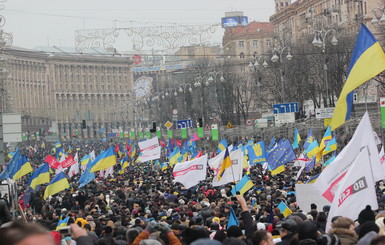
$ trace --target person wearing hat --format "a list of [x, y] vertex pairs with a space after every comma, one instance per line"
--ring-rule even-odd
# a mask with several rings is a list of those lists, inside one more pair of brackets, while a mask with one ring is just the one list
[[293, 237], [297, 232], [298, 226], [296, 222], [294, 220], [290, 219], [287, 219], [281, 223], [279, 228], [279, 226], [278, 226], [281, 238], [281, 242], [277, 243], [277, 245], [290, 245], [291, 241]]

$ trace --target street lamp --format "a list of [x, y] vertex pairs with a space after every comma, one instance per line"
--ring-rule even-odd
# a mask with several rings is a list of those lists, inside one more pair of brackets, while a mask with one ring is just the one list
[[[279, 61], [281, 65], [280, 65], [279, 69], [281, 78], [282, 92], [282, 101], [284, 104], [285, 100], [285, 87], [284, 74], [282, 70], [282, 65], [284, 60], [283, 56], [286, 50], [287, 52], [286, 59], [289, 61], [291, 61], [293, 57], [292, 57], [289, 46], [279, 46], [273, 48], [273, 55], [271, 59], [272, 62], [275, 63], [278, 61]], [[265, 64], [264, 65], [266, 68]]]
[[314, 33], [314, 38], [312, 42], [313, 46], [317, 47], [322, 48], [323, 55], [324, 57], [323, 62], [324, 60], [324, 75], [326, 90], [326, 100], [324, 103], [327, 107], [329, 104], [328, 102], [329, 98], [329, 94], [328, 75], [328, 71], [327, 73], [328, 68], [327, 66], [326, 49], [327, 37], [331, 35], [332, 35], [332, 38], [330, 42], [333, 46], [335, 46], [339, 43], [336, 37], [336, 30], [332, 28], [333, 29], [326, 30], [323, 28], [320, 30], [315, 30]]

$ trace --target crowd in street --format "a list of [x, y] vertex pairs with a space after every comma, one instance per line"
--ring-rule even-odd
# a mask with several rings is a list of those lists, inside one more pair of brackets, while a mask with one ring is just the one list
[[[117, 174], [121, 167], [118, 163], [114, 169], [114, 174], [107, 177], [98, 177], [84, 187], [78, 188], [79, 173], [68, 180], [71, 187], [47, 199], [43, 199], [44, 186], [34, 192], [26, 204], [23, 198], [26, 187], [26, 177], [18, 182], [19, 203], [24, 215], [18, 210], [12, 210], [9, 197], [4, 195], [0, 201], [0, 244], [10, 245], [17, 244], [66, 244], [70, 245], [99, 244], [192, 244], [196, 245], [203, 244], [310, 245], [316, 244], [327, 245], [374, 245], [385, 244], [385, 210], [382, 210], [385, 202], [385, 187], [381, 181], [376, 187], [380, 210], [374, 210], [369, 206], [362, 210], [355, 220], [344, 217], [333, 217], [331, 228], [326, 226], [330, 205], [319, 207], [312, 203], [310, 212], [303, 212], [296, 202], [295, 185], [299, 180], [304, 182], [321, 171], [321, 166], [314, 168], [310, 173], [302, 174], [298, 181], [296, 177], [298, 169], [288, 164], [284, 172], [273, 176], [258, 163], [250, 167], [248, 175], [255, 185], [243, 195], [231, 195], [232, 183], [217, 187], [211, 186], [211, 179], [214, 173], [209, 168], [206, 180], [189, 189], [185, 189], [180, 183], [173, 183], [172, 168], [162, 170], [152, 162], [138, 163], [133, 159], [122, 174]], [[52, 148], [48, 144], [43, 147], [39, 144], [33, 147], [28, 146], [19, 150], [27, 156], [34, 167], [40, 164], [46, 155], [52, 154]], [[81, 158], [92, 150], [103, 151], [111, 146], [107, 143], [82, 143], [62, 145], [67, 149], [71, 148], [73, 152], [77, 151]], [[67, 218], [71, 230], [68, 235], [56, 231], [60, 222]], [[277, 207], [280, 202], [285, 202], [293, 213], [286, 216]], [[216, 149], [205, 150], [211, 155]], [[234, 224], [232, 211], [238, 222]], [[160, 161], [167, 161], [164, 157]]]

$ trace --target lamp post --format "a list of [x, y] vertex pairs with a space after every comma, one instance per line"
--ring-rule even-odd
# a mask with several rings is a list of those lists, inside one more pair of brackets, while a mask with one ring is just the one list
[[[252, 73], [256, 74], [257, 80], [255, 84], [256, 88], [256, 98], [261, 98], [261, 85], [262, 85], [260, 80], [261, 80], [259, 75], [261, 67], [262, 65], [264, 69], [268, 67], [268, 63], [266, 61], [263, 56], [258, 56], [260, 57], [255, 57], [250, 61], [249, 65], [248, 65]], [[257, 103], [256, 102], [256, 107], [260, 109], [261, 109], [261, 104]], [[259, 102], [261, 101], [259, 100], [258, 100]]]
[[283, 54], [284, 56], [285, 51], [287, 51], [286, 59], [289, 61], [291, 61], [293, 57], [292, 56], [290, 52], [290, 48], [289, 46], [285, 46], [281, 45], [283, 46], [278, 46], [273, 48], [273, 55], [271, 59], [272, 62], [275, 63], [278, 61], [279, 61], [281, 65], [280, 65], [279, 69], [282, 88], [282, 103], [286, 102], [285, 101], [285, 87], [284, 74], [282, 69], [282, 65], [284, 60]]
[[335, 46], [339, 43], [335, 35], [337, 30], [333, 29], [326, 30], [323, 28], [320, 30], [315, 30], [314, 33], [314, 38], [312, 42], [313, 46], [317, 47], [322, 48], [323, 58], [324, 75], [326, 90], [326, 100], [324, 103], [327, 107], [330, 104], [328, 100], [330, 99], [329, 96], [328, 74], [328, 70], [326, 52], [326, 48], [327, 38], [331, 36], [332, 38], [330, 42], [333, 46]]

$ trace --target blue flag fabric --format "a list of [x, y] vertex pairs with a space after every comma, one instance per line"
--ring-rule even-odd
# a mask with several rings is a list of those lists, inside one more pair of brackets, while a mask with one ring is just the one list
[[250, 165], [254, 165], [253, 164], [266, 162], [266, 151], [265, 144], [262, 140], [261, 142], [256, 143], [247, 147], [247, 149]]
[[17, 170], [16, 168], [18, 164], [18, 162], [22, 159], [22, 155], [21, 155], [19, 150], [17, 149], [15, 153], [11, 159], [8, 163], [3, 171], [0, 175], [0, 180], [6, 180], [4, 179], [10, 178], [15, 174]]
[[79, 188], [80, 188], [86, 185], [91, 182], [91, 181], [95, 179], [95, 174], [94, 172], [90, 172], [92, 167], [92, 164], [88, 164], [85, 170], [81, 176], [79, 180], [80, 186], [79, 184]]
[[230, 216], [228, 221], [227, 228], [228, 229], [232, 226], [237, 225], [235, 226], [239, 226], [239, 222], [233, 209], [234, 208], [230, 208]]
[[306, 163], [305, 168], [305, 172], [309, 172], [313, 169], [314, 169], [316, 161], [316, 156], [315, 156], [313, 157], [312, 158], [312, 159]]
[[27, 189], [23, 195], [22, 199], [24, 203], [24, 205], [28, 205], [31, 199], [32, 193], [33, 193], [33, 189], [32, 188], [28, 186]]
[[312, 129], [310, 129], [307, 137], [305, 142], [304, 143], [303, 148], [306, 150], [310, 144], [314, 141], [314, 138], [312, 134]]
[[273, 148], [276, 143], [275, 137], [272, 137], [269, 144], [267, 149], [270, 150]]
[[272, 151], [268, 153], [267, 157], [267, 161], [269, 165], [269, 167], [273, 170], [287, 163], [287, 162], [295, 160], [296, 158], [295, 154], [289, 141], [290, 140], [285, 140]]

